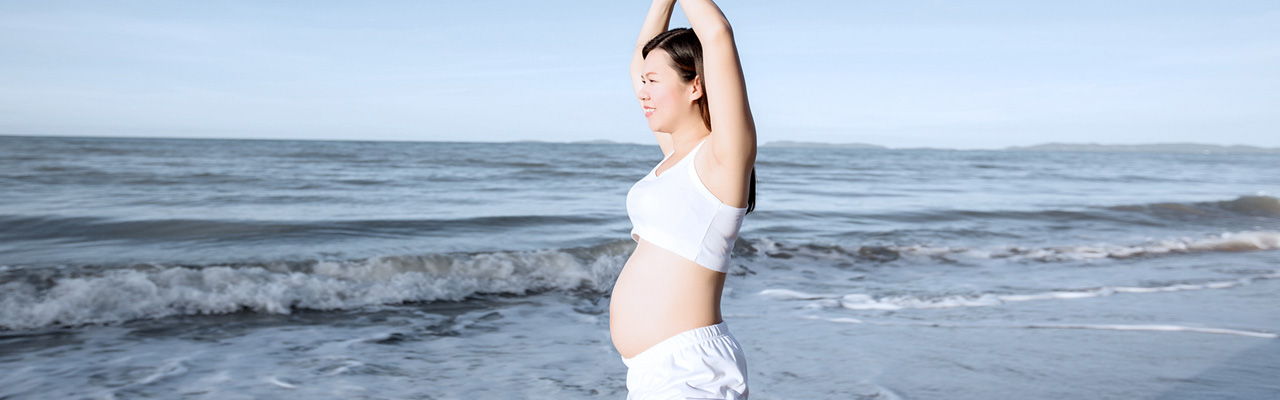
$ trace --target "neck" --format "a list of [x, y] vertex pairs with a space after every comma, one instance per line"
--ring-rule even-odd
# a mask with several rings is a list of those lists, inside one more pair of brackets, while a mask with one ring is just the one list
[[686, 154], [692, 150], [697, 144], [711, 133], [699, 119], [697, 126], [691, 126], [686, 129], [680, 129], [676, 130], [671, 133], [674, 148], [673, 151], [678, 154]]

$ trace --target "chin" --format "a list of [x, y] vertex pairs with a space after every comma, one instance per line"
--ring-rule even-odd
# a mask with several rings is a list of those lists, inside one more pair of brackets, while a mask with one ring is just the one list
[[649, 128], [651, 131], [660, 132], [664, 132], [659, 124], [654, 121], [650, 120], [648, 124]]

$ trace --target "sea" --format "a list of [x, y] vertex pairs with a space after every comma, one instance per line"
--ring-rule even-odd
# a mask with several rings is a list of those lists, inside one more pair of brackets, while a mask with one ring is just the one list
[[[663, 158], [656, 144], [304, 141], [0, 136], [0, 399], [623, 399], [626, 371], [607, 331], [610, 290], [634, 245], [625, 206], [626, 191]], [[723, 300], [724, 319], [745, 349], [751, 399], [1280, 399], [1280, 155], [760, 147], [757, 159], [757, 201], [736, 242]]]

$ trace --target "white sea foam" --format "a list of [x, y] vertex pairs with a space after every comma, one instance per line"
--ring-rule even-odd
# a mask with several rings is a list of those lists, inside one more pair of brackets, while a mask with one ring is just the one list
[[1042, 329], [1084, 329], [1107, 330], [1140, 331], [1164, 331], [1169, 332], [1180, 331], [1241, 336], [1273, 339], [1279, 337], [1275, 333], [1216, 328], [1193, 327], [1177, 325], [1142, 325], [1120, 324], [1032, 324], [1024, 327]]
[[856, 310], [879, 310], [922, 309], [966, 307], [991, 306], [1001, 304], [1000, 300], [990, 295], [983, 295], [974, 297], [964, 296], [949, 296], [937, 298], [924, 298], [909, 296], [893, 296], [878, 298], [863, 294], [850, 294], [841, 298], [840, 306], [847, 309]]
[[837, 317], [823, 317], [810, 315], [806, 315], [801, 318], [823, 320], [831, 322], [843, 323], [856, 324], [861, 324], [865, 322], [857, 318]]
[[1191, 332], [1242, 336], [1273, 339], [1280, 336], [1274, 333], [1257, 331], [1219, 328], [1196, 327], [1179, 325], [1143, 324], [1038, 324], [1016, 325], [966, 324], [922, 322], [908, 322], [866, 321], [852, 318], [834, 317], [824, 317], [808, 315], [802, 318], [822, 320], [836, 323], [865, 324], [884, 326], [914, 326], [948, 328], [1004, 328], [1027, 329], [1082, 329], [1105, 330], [1134, 331], [1179, 332]]
[[1270, 231], [1245, 231], [1233, 233], [1223, 233], [1200, 239], [1184, 238], [1158, 240], [1149, 238], [1146, 244], [1132, 245], [1105, 244], [1036, 248], [1017, 246], [1008, 246], [997, 248], [975, 248], [917, 245], [889, 247], [901, 254], [927, 257], [960, 256], [984, 259], [1006, 259], [1051, 262], [1113, 258], [1126, 258], [1174, 253], [1187, 253], [1217, 251], [1226, 252], [1259, 251], [1280, 249], [1280, 232]]
[[276, 377], [268, 377], [267, 382], [273, 385], [288, 389], [296, 389], [297, 387], [296, 385], [285, 382]]
[[759, 292], [760, 295], [777, 300], [806, 300], [830, 298], [839, 298], [841, 295], [823, 294], [814, 294], [786, 289], [766, 289]]
[[258, 267], [213, 266], [201, 268], [171, 267], [145, 271], [129, 269], [107, 271], [98, 275], [60, 279], [43, 291], [22, 279], [0, 285], [0, 329], [26, 329], [54, 325], [76, 325], [114, 322], [188, 314], [219, 314], [247, 310], [288, 315], [294, 308], [321, 310], [353, 309], [374, 305], [421, 301], [456, 301], [480, 293], [524, 294], [548, 290], [609, 290], [624, 262], [625, 253], [605, 251], [589, 261], [557, 249], [536, 251], [377, 257], [345, 262], [319, 262], [309, 271], [274, 270], [274, 266]]
[[819, 300], [807, 304], [802, 308], [833, 308], [840, 307], [852, 310], [887, 310], [998, 306], [1006, 303], [1031, 301], [1080, 299], [1109, 296], [1119, 293], [1137, 294], [1233, 288], [1260, 280], [1280, 278], [1280, 274], [1267, 274], [1227, 281], [1218, 281], [1194, 284], [1182, 283], [1160, 286], [1144, 287], [1116, 286], [1071, 290], [1059, 290], [1044, 292], [1020, 294], [1003, 294], [987, 293], [971, 295], [923, 296], [891, 296], [875, 297], [867, 294], [857, 293], [840, 296], [836, 295], [819, 295], [779, 288], [761, 290], [758, 294], [769, 299], [785, 301], [796, 300]]

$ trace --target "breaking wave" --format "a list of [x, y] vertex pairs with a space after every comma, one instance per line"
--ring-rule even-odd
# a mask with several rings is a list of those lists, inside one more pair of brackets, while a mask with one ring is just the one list
[[375, 305], [413, 302], [456, 301], [480, 294], [526, 294], [554, 290], [600, 293], [610, 290], [634, 243], [629, 239], [583, 248], [528, 251], [382, 256], [357, 260], [335, 261], [318, 260], [241, 265], [179, 266], [146, 264], [123, 269], [104, 269], [87, 266], [72, 270], [5, 268], [0, 270], [0, 320], [0, 328], [11, 330], [110, 323], [182, 315], [219, 314], [245, 311], [286, 314], [295, 309], [322, 310], [356, 309]]
[[904, 257], [923, 257], [947, 259], [965, 257], [981, 259], [1007, 259], [1017, 261], [1059, 262], [1109, 258], [1118, 259], [1138, 257], [1207, 252], [1240, 252], [1274, 250], [1280, 249], [1280, 232], [1270, 231], [1245, 231], [1216, 234], [1201, 238], [1148, 239], [1146, 243], [1136, 244], [1100, 244], [1045, 247], [1032, 247], [1013, 245], [991, 247], [937, 246], [922, 244], [912, 245], [862, 246], [855, 248], [847, 248], [842, 246], [807, 243], [794, 245], [765, 239], [754, 241], [746, 252], [773, 258], [787, 259], [801, 257], [838, 261], [862, 261], [885, 262], [894, 261]]

